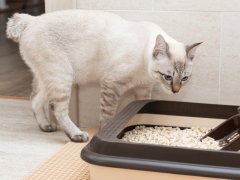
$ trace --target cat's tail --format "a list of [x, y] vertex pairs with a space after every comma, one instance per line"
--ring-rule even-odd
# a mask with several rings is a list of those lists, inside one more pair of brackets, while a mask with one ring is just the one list
[[11, 39], [16, 42], [19, 42], [21, 36], [24, 30], [25, 30], [29, 23], [34, 17], [30, 15], [26, 14], [22, 14], [16, 13], [10, 18], [9, 19], [7, 23], [7, 30], [6, 28], [7, 37]]

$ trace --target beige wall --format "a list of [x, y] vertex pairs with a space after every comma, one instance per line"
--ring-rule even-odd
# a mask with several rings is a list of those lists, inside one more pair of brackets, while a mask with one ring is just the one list
[[[52, 11], [58, 9], [67, 9], [71, 8], [107, 10], [115, 13], [127, 19], [137, 21], [145, 20], [154, 22], [158, 24], [169, 34], [178, 40], [185, 43], [204, 42], [196, 55], [193, 73], [193, 78], [186, 88], [180, 93], [176, 95], [165, 95], [157, 84], [153, 92], [153, 98], [158, 99], [182, 101], [208, 103], [240, 105], [240, 27], [240, 0], [147, 0], [68, 0], [46, 0], [47, 10]], [[86, 87], [79, 93], [80, 111], [79, 117], [85, 121], [80, 124], [87, 126], [96, 122], [98, 117], [98, 100], [99, 93], [97, 87]]]

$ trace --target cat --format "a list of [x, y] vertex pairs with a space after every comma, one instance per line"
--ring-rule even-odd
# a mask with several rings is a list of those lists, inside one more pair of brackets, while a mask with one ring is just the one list
[[7, 36], [14, 41], [19, 43], [19, 47], [22, 58], [30, 68], [34, 76], [33, 84], [32, 103], [32, 108], [40, 128], [44, 131], [50, 132], [57, 130], [57, 126], [55, 122], [50, 122], [46, 114], [46, 108], [50, 104], [58, 123], [64, 130], [71, 140], [77, 142], [84, 142], [88, 140], [88, 136], [87, 132], [82, 131], [70, 120], [68, 108], [72, 85], [75, 83], [81, 85], [88, 83], [97, 83], [101, 86], [100, 99], [100, 121], [103, 125], [107, 122], [115, 115], [119, 99], [127, 90], [134, 89], [135, 98], [147, 99], [151, 98], [151, 91], [154, 84], [158, 81], [165, 91], [171, 93], [177, 93], [190, 79], [192, 72], [192, 68], [194, 55], [197, 48], [201, 43], [197, 43], [187, 46], [175, 40], [166, 33], [156, 24], [149, 22], [134, 22], [128, 21], [115, 14], [101, 11], [75, 10], [66, 10], [44, 14], [36, 17], [25, 14], [15, 14], [9, 20], [7, 24]]

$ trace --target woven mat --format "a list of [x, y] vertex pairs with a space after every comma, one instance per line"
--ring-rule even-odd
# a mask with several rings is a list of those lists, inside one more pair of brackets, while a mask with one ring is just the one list
[[84, 147], [85, 143], [77, 143], [69, 142], [57, 153], [54, 155], [38, 168], [25, 178], [23, 179], [28, 180], [48, 180], [46, 179], [53, 180], [88, 180], [90, 179], [90, 175], [88, 165], [87, 163], [80, 159], [80, 152], [83, 147]]

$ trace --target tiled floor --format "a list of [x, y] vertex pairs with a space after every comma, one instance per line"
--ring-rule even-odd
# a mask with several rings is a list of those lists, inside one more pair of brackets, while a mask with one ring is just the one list
[[51, 133], [45, 133], [40, 131], [34, 118], [32, 111], [30, 107], [30, 102], [25, 100], [20, 100], [0, 99], [0, 180], [6, 180], [21, 179], [28, 174], [37, 167], [58, 151], [65, 144], [69, 141], [63, 132], [59, 131]]

